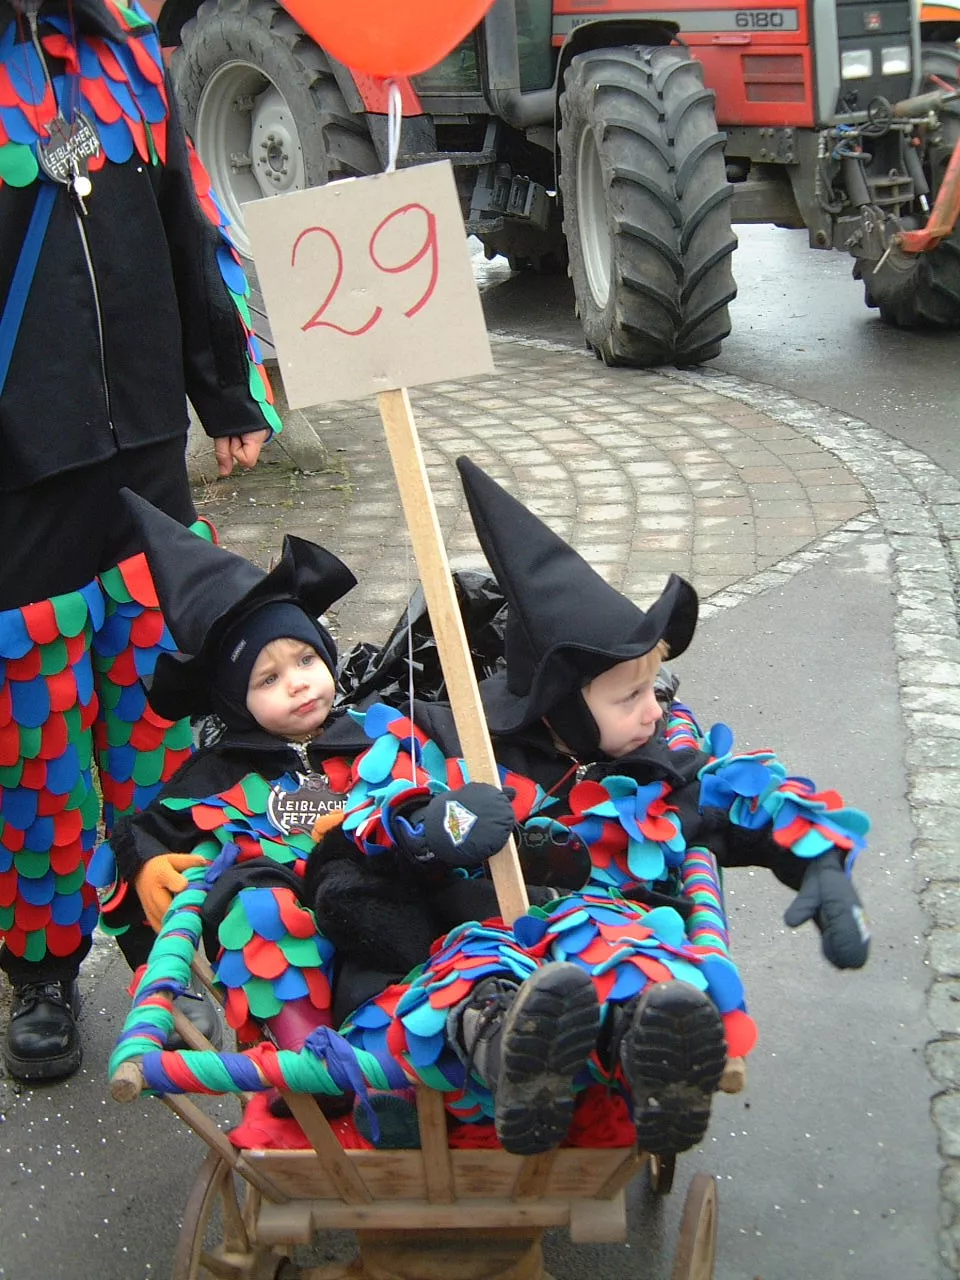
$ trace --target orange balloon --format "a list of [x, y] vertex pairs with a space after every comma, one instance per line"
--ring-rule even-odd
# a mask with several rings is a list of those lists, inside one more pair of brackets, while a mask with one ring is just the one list
[[354, 70], [381, 77], [414, 75], [437, 65], [480, 21], [494, 0], [284, 0], [284, 7], [314, 41], [333, 57]]

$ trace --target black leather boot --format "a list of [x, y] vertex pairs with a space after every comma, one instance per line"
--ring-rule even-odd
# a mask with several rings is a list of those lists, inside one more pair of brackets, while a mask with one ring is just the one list
[[69, 1077], [79, 1069], [82, 1061], [82, 1045], [76, 1021], [80, 1006], [78, 986], [75, 980], [61, 981], [38, 981], [14, 985], [14, 995], [10, 1022], [2, 1051], [5, 1064], [10, 1075], [21, 1081], [53, 1081]]
[[649, 985], [635, 1002], [616, 1011], [616, 1028], [613, 1044], [632, 1094], [633, 1115], [639, 1148], [654, 1155], [667, 1155], [693, 1148], [703, 1139], [708, 1127], [713, 1094], [717, 1089], [726, 1063], [726, 1045], [722, 1020], [716, 1007], [705, 993], [683, 981], [668, 981]]
[[[215, 1003], [206, 991], [188, 988], [183, 994], [175, 998], [174, 1005], [212, 1045], [216, 1049], [220, 1049], [222, 1042], [222, 1023]], [[181, 1050], [188, 1047], [174, 1028], [165, 1046], [169, 1050]]]
[[467, 1056], [468, 1069], [474, 1069], [494, 1095], [496, 1132], [504, 1148], [516, 1155], [531, 1155], [553, 1149], [565, 1138], [570, 1126], [576, 1101], [576, 1081], [595, 1046], [599, 1025], [599, 1007], [592, 981], [586, 971], [569, 961], [547, 964], [521, 984], [494, 977], [481, 982], [459, 1011], [459, 1042]]

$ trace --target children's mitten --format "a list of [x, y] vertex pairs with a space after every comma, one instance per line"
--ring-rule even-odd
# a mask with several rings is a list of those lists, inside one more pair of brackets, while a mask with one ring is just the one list
[[391, 831], [401, 852], [422, 866], [436, 863], [456, 867], [470, 867], [480, 864], [504, 847], [516, 821], [510, 801], [512, 793], [486, 783], [471, 782], [460, 788], [437, 795], [407, 814], [397, 813], [390, 817]]
[[797, 927], [813, 918], [822, 936], [821, 945], [824, 956], [831, 964], [840, 969], [861, 968], [867, 962], [870, 935], [860, 900], [851, 880], [844, 870], [839, 852], [834, 849], [811, 862], [805, 873], [800, 891], [784, 915], [784, 922], [790, 927]]

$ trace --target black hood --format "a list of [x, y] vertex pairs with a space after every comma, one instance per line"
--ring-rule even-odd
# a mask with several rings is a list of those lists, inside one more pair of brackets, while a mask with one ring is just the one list
[[158, 714], [172, 720], [221, 710], [212, 703], [214, 679], [222, 642], [229, 631], [266, 604], [293, 603], [312, 619], [316, 619], [357, 584], [354, 575], [335, 555], [311, 542], [286, 535], [278, 564], [268, 573], [243, 558], [202, 539], [131, 491], [123, 488], [120, 494], [130, 516], [134, 521], [153, 577], [160, 606], [179, 653], [160, 655], [149, 693], [150, 704]]
[[698, 604], [695, 588], [677, 575], [670, 576], [660, 597], [645, 612], [609, 584], [575, 550], [467, 458], [459, 458], [457, 463], [480, 544], [508, 603], [505, 643], [506, 671], [481, 684], [487, 720], [493, 733], [511, 733], [535, 722], [574, 697], [589, 680], [621, 662], [648, 654], [663, 639], [673, 658], [686, 650], [696, 627]]

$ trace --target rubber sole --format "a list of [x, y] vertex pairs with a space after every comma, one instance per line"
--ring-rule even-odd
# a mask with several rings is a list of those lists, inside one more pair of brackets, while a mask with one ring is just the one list
[[691, 1149], [702, 1140], [708, 1128], [712, 1098], [719, 1085], [726, 1061], [726, 1046], [721, 1016], [711, 1000], [691, 984], [676, 981], [655, 984], [644, 991], [621, 1045], [621, 1063], [632, 1094], [638, 1147], [655, 1155], [667, 1155]]
[[593, 984], [587, 973], [574, 963], [560, 962], [545, 966], [524, 982], [506, 1016], [502, 1035], [500, 1068], [495, 1090], [495, 1128], [502, 1146], [511, 1153], [526, 1156], [554, 1149], [569, 1131], [576, 1100], [574, 1084], [595, 1045], [601, 1016]]
[[54, 1081], [64, 1079], [76, 1073], [82, 1064], [83, 1057], [82, 1046], [78, 1046], [76, 1050], [58, 1057], [39, 1060], [24, 1060], [4, 1049], [3, 1060], [9, 1075], [22, 1082]]

